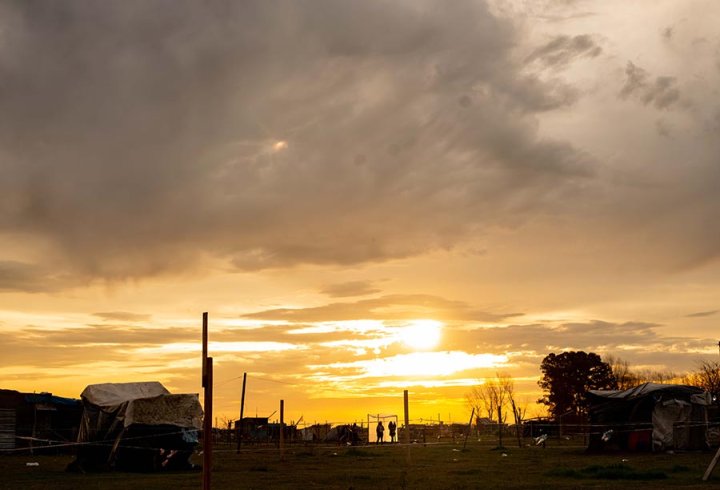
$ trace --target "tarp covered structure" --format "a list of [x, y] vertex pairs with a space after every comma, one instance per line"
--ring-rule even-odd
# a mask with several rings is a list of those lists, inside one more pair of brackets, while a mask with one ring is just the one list
[[23, 393], [12, 390], [0, 390], [0, 451], [27, 447], [39, 452], [51, 452], [68, 451], [69, 447], [66, 443], [76, 440], [82, 411], [82, 406], [80, 400], [56, 396], [49, 392], [37, 393]]
[[588, 449], [593, 450], [612, 449], [661, 451], [675, 449], [687, 450], [707, 448], [707, 407], [711, 402], [711, 396], [700, 388], [684, 385], [646, 383], [627, 390], [592, 390], [587, 393], [589, 405], [589, 416], [592, 429]]
[[118, 469], [128, 471], [150, 471], [164, 469], [190, 468], [189, 458], [198, 441], [197, 433], [202, 427], [202, 408], [196, 394], [171, 394], [160, 382], [154, 382], [90, 384], [82, 393], [83, 412], [78, 437], [79, 447], [77, 460], [71, 465], [71, 469], [89, 470]]

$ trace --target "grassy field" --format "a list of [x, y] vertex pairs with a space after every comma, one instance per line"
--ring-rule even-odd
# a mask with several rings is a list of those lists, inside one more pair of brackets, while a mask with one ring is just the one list
[[[712, 457], [712, 453], [640, 454], [618, 454], [596, 455], [586, 454], [581, 446], [560, 445], [552, 440], [546, 449], [535, 447], [494, 449], [491, 443], [471, 441], [463, 451], [462, 444], [411, 445], [408, 464], [408, 447], [396, 445], [348, 447], [340, 446], [296, 446], [287, 448], [282, 460], [277, 449], [269, 446], [246, 448], [238, 455], [232, 446], [217, 446], [214, 454], [213, 489], [293, 489], [297, 488], [342, 489], [391, 489], [554, 488], [710, 488], [720, 484], [720, 467], [707, 483], [700, 479]], [[37, 489], [196, 489], [201, 487], [201, 471], [151, 474], [124, 473], [75, 474], [63, 471], [72, 458], [68, 456], [16, 455], [0, 455], [0, 488], [28, 490]], [[27, 466], [26, 462], [38, 462], [39, 466]], [[200, 463], [200, 456], [194, 456], [194, 462]]]

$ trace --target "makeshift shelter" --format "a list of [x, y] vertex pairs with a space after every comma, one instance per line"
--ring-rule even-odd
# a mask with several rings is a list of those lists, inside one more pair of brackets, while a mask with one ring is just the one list
[[80, 400], [55, 396], [48, 392], [38, 393], [23, 393], [12, 390], [0, 390], [0, 451], [27, 448], [35, 452], [57, 452], [69, 449], [67, 443], [76, 439], [81, 416], [82, 408]]
[[134, 383], [113, 383], [90, 385], [82, 392], [81, 397], [84, 408], [78, 438], [79, 446], [77, 459], [68, 469], [89, 470], [116, 469], [127, 471], [147, 471], [190, 468], [189, 458], [198, 441], [197, 433], [202, 427], [202, 410], [197, 394], [171, 394], [160, 382], [138, 382]]
[[587, 393], [589, 419], [591, 424], [591, 429], [588, 450], [614, 449], [625, 450], [644, 450], [661, 451], [675, 449], [689, 450], [707, 448], [707, 408], [711, 401], [710, 395], [696, 386], [646, 383], [627, 390], [592, 390]]
[[243, 417], [243, 420], [235, 420], [235, 429], [242, 441], [253, 443], [266, 442], [270, 440], [269, 421], [269, 417]]

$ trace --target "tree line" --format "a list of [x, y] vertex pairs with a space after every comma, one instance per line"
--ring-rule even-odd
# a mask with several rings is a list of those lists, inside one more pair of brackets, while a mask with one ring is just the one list
[[[648, 382], [685, 384], [698, 387], [710, 393], [714, 400], [720, 401], [720, 361], [698, 361], [695, 371], [681, 375], [668, 371], [632, 368], [628, 362], [616, 356], [610, 355], [601, 358], [598, 354], [581, 351], [569, 351], [556, 354], [551, 352], [542, 361], [540, 367], [542, 376], [538, 383], [544, 394], [537, 402], [546, 406], [549, 413], [553, 418], [570, 415], [581, 417], [587, 414], [587, 403], [585, 395], [589, 390], [623, 390], [632, 388]], [[527, 411], [527, 405], [517, 402], [513, 379], [509, 375], [497, 372], [495, 379], [486, 379], [484, 383], [472, 388], [466, 396], [469, 407], [473, 409], [477, 417], [485, 416], [501, 425], [506, 423], [510, 414], [518, 431], [518, 442], [520, 437], [519, 429]], [[501, 447], [502, 440], [499, 434]]]

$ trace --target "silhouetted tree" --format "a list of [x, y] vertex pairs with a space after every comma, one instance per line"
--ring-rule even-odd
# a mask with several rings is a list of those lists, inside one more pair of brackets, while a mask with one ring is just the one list
[[620, 357], [611, 354], [602, 357], [603, 361], [609, 365], [617, 383], [617, 388], [621, 390], [625, 390], [636, 386], [640, 383], [636, 374], [632, 370], [628, 362]]
[[476, 413], [486, 413], [490, 420], [497, 418], [498, 424], [498, 447], [503, 447], [502, 438], [503, 426], [507, 417], [507, 405], [511, 407], [517, 423], [521, 413], [517, 408], [515, 401], [514, 381], [507, 373], [496, 373], [496, 379], [485, 379], [483, 383], [478, 386], [472, 388], [470, 392], [465, 395], [469, 406], [475, 409]]
[[611, 367], [600, 358], [597, 354], [580, 351], [572, 351], [559, 354], [551, 353], [544, 358], [541, 364], [541, 370], [544, 376], [538, 383], [545, 393], [538, 402], [547, 405], [551, 414], [557, 416], [570, 412], [577, 414], [586, 413], [586, 401], [585, 394], [588, 390], [601, 389], [617, 389], [617, 383], [613, 375]]
[[611, 354], [603, 357], [603, 361], [609, 365], [617, 382], [618, 389], [622, 390], [629, 389], [644, 383], [655, 383], [664, 384], [678, 382], [684, 382], [683, 377], [669, 370], [637, 369], [631, 367], [627, 361]]
[[712, 394], [716, 401], [720, 399], [720, 362], [716, 361], [705, 361], [699, 361], [697, 370], [689, 374], [683, 378], [683, 383], [699, 387]]

